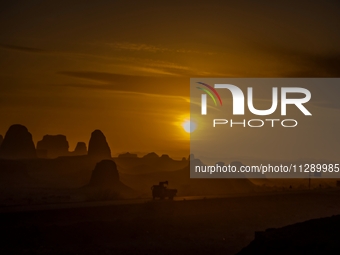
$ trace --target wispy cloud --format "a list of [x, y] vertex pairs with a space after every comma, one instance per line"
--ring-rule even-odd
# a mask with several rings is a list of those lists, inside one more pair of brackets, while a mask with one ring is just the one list
[[44, 52], [44, 50], [37, 48], [22, 46], [13, 45], [5, 44], [0, 44], [0, 47], [7, 50], [12, 50], [24, 52], [33, 53], [39, 53]]
[[157, 53], [163, 52], [182, 53], [195, 53], [211, 55], [216, 54], [213, 52], [204, 52], [187, 49], [179, 48], [176, 49], [167, 47], [159, 46], [154, 45], [137, 43], [122, 42], [119, 42], [115, 43], [105, 43], [108, 45], [118, 50], [137, 51], [143, 51]]
[[212, 72], [209, 70], [202, 70], [189, 66], [178, 63], [156, 59], [145, 58], [127, 57], [113, 58], [112, 60], [118, 62], [114, 66], [120, 67], [133, 72], [133, 73], [137, 72], [147, 76], [171, 76], [194, 77], [233, 77], [238, 75], [232, 75], [229, 73], [224, 73]]
[[189, 83], [189, 77], [166, 76], [168, 77], [160, 76], [159, 77], [153, 76], [148, 76], [128, 75], [103, 72], [77, 71], [79, 72], [64, 71], [56, 73], [62, 75], [87, 80], [95, 83], [89, 84], [68, 84], [64, 86], [84, 88], [91, 89], [101, 89], [117, 91], [123, 91], [131, 93], [140, 93], [173, 96], [181, 96], [188, 97], [189, 93], [189, 86], [184, 86]]

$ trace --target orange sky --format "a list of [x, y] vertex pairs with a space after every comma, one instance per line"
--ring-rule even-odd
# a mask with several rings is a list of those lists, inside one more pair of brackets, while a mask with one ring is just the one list
[[166, 153], [176, 157], [186, 156], [189, 152], [189, 135], [184, 132], [180, 124], [189, 114], [189, 77], [338, 77], [340, 68], [339, 44], [340, 40], [339, 3], [335, 1], [325, 1], [321, 4], [302, 1], [288, 5], [286, 1], [271, 3], [267, 1], [239, 1], [228, 4], [224, 1], [200, 1], [193, 5], [182, 1], [127, 1], [99, 1], [33, 1], [12, 1], [2, 6], [0, 17], [0, 93], [0, 134], [4, 135], [10, 124], [19, 123], [27, 126], [36, 141], [40, 140], [44, 134], [66, 134], [72, 151], [77, 141], [88, 142], [90, 134], [94, 129], [101, 129], [107, 137], [113, 154], [126, 151], [145, 153], [151, 151]]

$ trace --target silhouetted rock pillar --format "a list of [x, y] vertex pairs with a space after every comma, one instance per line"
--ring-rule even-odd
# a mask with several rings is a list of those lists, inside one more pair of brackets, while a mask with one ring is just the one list
[[73, 155], [86, 155], [87, 153], [87, 147], [85, 143], [83, 142], [78, 142], [75, 149], [73, 153]]
[[95, 168], [92, 173], [91, 179], [89, 185], [92, 186], [108, 186], [112, 187], [117, 184], [119, 183], [119, 175], [116, 164], [114, 161], [110, 160], [103, 160], [96, 164]]
[[3, 136], [1, 134], [0, 136], [0, 147], [1, 145], [3, 140]]
[[0, 147], [0, 158], [11, 159], [19, 159], [36, 158], [37, 156], [34, 143], [33, 142], [31, 133], [29, 133], [27, 128], [22, 125], [17, 124], [10, 126], [7, 132]]
[[99, 130], [96, 130], [92, 132], [91, 137], [89, 142], [88, 151], [88, 156], [93, 157], [105, 159], [106, 158], [111, 158], [111, 151], [109, 146], [103, 133]]

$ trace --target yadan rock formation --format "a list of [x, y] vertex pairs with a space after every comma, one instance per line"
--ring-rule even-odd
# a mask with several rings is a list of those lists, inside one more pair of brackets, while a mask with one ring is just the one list
[[60, 156], [67, 156], [69, 153], [68, 148], [69, 150], [69, 144], [66, 138], [66, 136], [62, 135], [45, 135], [41, 141], [38, 141], [37, 145], [37, 149], [40, 155], [44, 150], [47, 158], [56, 158]]
[[87, 147], [85, 143], [86, 142], [78, 142], [76, 146], [74, 152], [73, 150], [72, 155], [80, 156], [81, 155], [87, 155], [88, 151], [87, 153]]
[[10, 127], [7, 132], [0, 147], [0, 158], [11, 159], [21, 159], [36, 158], [37, 156], [35, 146], [33, 142], [31, 133], [29, 133], [27, 128], [23, 125], [15, 124]]
[[158, 159], [160, 157], [154, 152], [150, 152], [152, 153], [149, 153], [143, 156], [144, 159], [152, 159], [150, 160], [154, 159]]
[[127, 186], [119, 180], [119, 174], [116, 163], [112, 160], [106, 159], [97, 163], [94, 170], [92, 171], [92, 175], [89, 184], [82, 188], [85, 188], [85, 192], [90, 192], [90, 198], [96, 200], [107, 200], [121, 198], [129, 198], [134, 197], [140, 193], [133, 190]]
[[88, 147], [88, 156], [96, 158], [106, 159], [111, 158], [111, 151], [109, 146], [103, 133], [99, 130], [96, 130], [92, 132]]
[[165, 154], [162, 154], [160, 158], [163, 159], [169, 160], [170, 159], [169, 155]]
[[133, 154], [128, 152], [121, 154], [118, 155], [118, 158], [138, 158], [137, 154]]
[[103, 160], [98, 163], [97, 163], [95, 168], [92, 173], [91, 179], [89, 184], [90, 186], [101, 187], [112, 187], [116, 186], [120, 183], [119, 180], [119, 175], [116, 164], [114, 161], [110, 160]]

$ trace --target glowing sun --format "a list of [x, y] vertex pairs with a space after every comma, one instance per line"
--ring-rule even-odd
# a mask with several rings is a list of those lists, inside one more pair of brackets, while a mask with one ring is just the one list
[[191, 133], [191, 132], [195, 131], [196, 127], [196, 123], [192, 122], [194, 121], [187, 120], [183, 122], [182, 125], [184, 129], [187, 133]]

